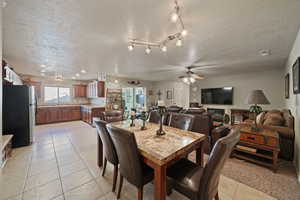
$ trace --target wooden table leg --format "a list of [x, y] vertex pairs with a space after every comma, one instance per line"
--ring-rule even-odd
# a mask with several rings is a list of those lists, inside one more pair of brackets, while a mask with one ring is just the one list
[[273, 151], [273, 172], [276, 173], [277, 172], [278, 164], [278, 151]]
[[98, 148], [98, 166], [101, 167], [102, 167], [103, 163], [103, 146], [102, 141], [99, 135], [97, 133], [97, 139], [98, 143], [97, 141], [98, 145], [97, 144]]
[[203, 167], [204, 165], [204, 144], [203, 140], [200, 144], [199, 148], [196, 149], [196, 163]]
[[155, 194], [154, 199], [157, 200], [165, 200], [166, 198], [166, 166], [156, 166], [154, 170], [155, 176], [154, 180], [155, 188]]

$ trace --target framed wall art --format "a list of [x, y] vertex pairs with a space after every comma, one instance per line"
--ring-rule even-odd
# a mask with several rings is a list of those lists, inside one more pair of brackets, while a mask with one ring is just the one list
[[300, 92], [300, 79], [299, 81], [300, 73], [299, 67], [300, 63], [300, 57], [298, 57], [292, 68], [293, 76], [293, 93], [295, 94], [299, 94]]

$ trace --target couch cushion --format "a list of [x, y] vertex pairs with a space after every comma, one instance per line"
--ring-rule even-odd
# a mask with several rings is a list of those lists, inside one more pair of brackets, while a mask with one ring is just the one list
[[284, 124], [284, 120], [281, 114], [280, 113], [276, 113], [274, 112], [272, 113], [268, 113], [265, 115], [265, 119], [263, 123], [263, 125], [279, 126], [282, 126]]

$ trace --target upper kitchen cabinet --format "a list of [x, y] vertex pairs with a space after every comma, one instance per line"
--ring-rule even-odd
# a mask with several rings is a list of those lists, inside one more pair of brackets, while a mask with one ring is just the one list
[[88, 98], [92, 98], [105, 97], [105, 82], [103, 81], [94, 81], [90, 83], [89, 82], [87, 89], [87, 94]]
[[85, 85], [73, 85], [74, 91], [74, 97], [87, 97], [87, 86]]

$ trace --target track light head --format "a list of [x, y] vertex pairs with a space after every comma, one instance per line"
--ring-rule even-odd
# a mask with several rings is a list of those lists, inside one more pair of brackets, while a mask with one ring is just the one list
[[150, 55], [151, 49], [148, 45], [147, 48], [146, 47], [145, 52], [148, 56], [149, 53]]
[[161, 48], [162, 53], [163, 52], [166, 52], [167, 50], [167, 46], [165, 45], [164, 44]]
[[129, 44], [131, 45], [128, 45], [128, 49], [129, 51], [133, 51], [134, 47], [133, 44]]
[[176, 42], [176, 46], [180, 47], [181, 45], [182, 47], [182, 41], [179, 37], [178, 40]]
[[184, 37], [186, 36], [188, 32], [187, 31], [186, 29], [183, 29], [181, 33], [181, 36]]
[[177, 22], [177, 21], [179, 17], [179, 16], [177, 12], [173, 12], [171, 15], [171, 20], [173, 23]]

